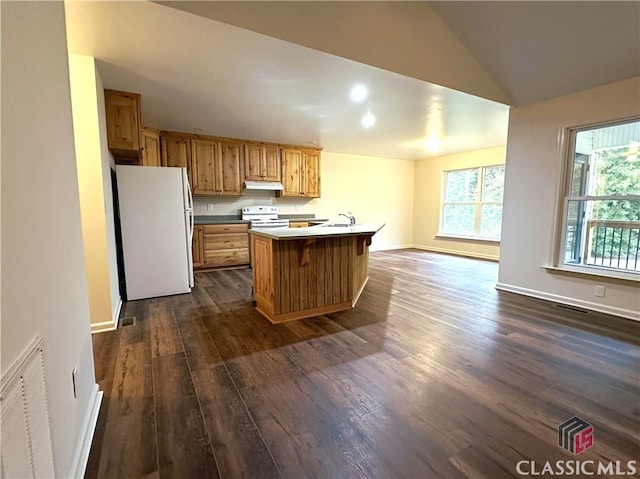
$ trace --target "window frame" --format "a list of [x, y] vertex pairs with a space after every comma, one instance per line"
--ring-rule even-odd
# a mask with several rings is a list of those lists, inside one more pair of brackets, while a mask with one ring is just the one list
[[[506, 167], [506, 163], [498, 163], [488, 165], [442, 170], [442, 181], [440, 205], [439, 220], [439, 228], [436, 237], [443, 238], [461, 239], [484, 242], [500, 243], [502, 230], [500, 232], [500, 237], [488, 237], [480, 235], [483, 205], [498, 205], [502, 208], [504, 201], [504, 181], [503, 184], [503, 201], [499, 202], [491, 201], [483, 201], [485, 186], [485, 174], [487, 169], [496, 168], [502, 168], [504, 174]], [[446, 200], [448, 180], [448, 173], [478, 170], [478, 184], [475, 201], [464, 201], [452, 202]], [[474, 235], [462, 235], [453, 233], [449, 233], [444, 231], [445, 206], [450, 204], [459, 205], [472, 204], [475, 206], [474, 211]]]
[[572, 196], [572, 182], [574, 169], [576, 142], [578, 133], [586, 131], [640, 121], [640, 115], [611, 120], [571, 126], [563, 128], [561, 138], [565, 148], [560, 148], [562, 172], [559, 191], [557, 231], [552, 266], [544, 267], [551, 272], [568, 273], [573, 273], [581, 275], [640, 282], [640, 274], [606, 266], [580, 263], [565, 263], [565, 251], [567, 239], [567, 223], [569, 211], [569, 205], [570, 201], [635, 200], [640, 199], [640, 195], [606, 195], [598, 196], [588, 195]]

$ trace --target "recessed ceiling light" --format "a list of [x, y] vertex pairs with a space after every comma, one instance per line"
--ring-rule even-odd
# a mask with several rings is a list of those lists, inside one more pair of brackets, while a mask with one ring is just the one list
[[366, 128], [370, 128], [375, 124], [376, 120], [375, 116], [369, 112], [361, 119], [361, 125]]
[[351, 89], [350, 96], [351, 100], [355, 102], [359, 103], [363, 101], [367, 98], [368, 94], [368, 90], [366, 86], [362, 84], [358, 84]]
[[433, 152], [438, 150], [442, 144], [442, 142], [439, 138], [437, 134], [434, 132], [432, 132], [429, 138], [424, 144], [429, 151]]

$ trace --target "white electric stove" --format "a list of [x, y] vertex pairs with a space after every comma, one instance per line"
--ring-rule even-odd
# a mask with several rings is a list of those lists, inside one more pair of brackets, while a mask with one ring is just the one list
[[278, 219], [278, 206], [246, 206], [242, 208], [242, 220], [250, 220], [252, 229], [260, 228], [281, 227], [289, 227], [289, 220], [285, 219]]

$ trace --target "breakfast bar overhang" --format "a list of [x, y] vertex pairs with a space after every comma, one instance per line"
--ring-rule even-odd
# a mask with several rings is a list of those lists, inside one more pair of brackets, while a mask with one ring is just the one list
[[383, 227], [385, 223], [370, 223], [352, 226], [313, 226], [305, 228], [267, 228], [250, 230], [252, 250], [253, 292], [257, 310], [273, 323], [277, 323], [321, 315], [350, 309], [354, 307], [368, 279], [369, 248], [373, 236]]

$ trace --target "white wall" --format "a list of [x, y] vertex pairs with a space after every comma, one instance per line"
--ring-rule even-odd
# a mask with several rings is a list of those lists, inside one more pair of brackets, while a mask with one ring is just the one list
[[[56, 477], [72, 477], [78, 460], [77, 451], [82, 448], [83, 430], [97, 398], [89, 321], [89, 308], [83, 249], [71, 109], [63, 2], [1, 2], [2, 74], [1, 80], [2, 152], [2, 261], [1, 280], [2, 306], [1, 368], [3, 375], [36, 335], [43, 335], [45, 343], [45, 364]], [[77, 366], [77, 399], [73, 395], [71, 372]]]
[[443, 181], [443, 172], [449, 170], [504, 164], [507, 149], [503, 146], [425, 159], [417, 161], [415, 167], [414, 224], [414, 231], [413, 242], [416, 247], [433, 251], [467, 256], [493, 260], [498, 260], [500, 253], [499, 243], [494, 242], [436, 237], [439, 231], [440, 221], [440, 209]]
[[112, 168], [115, 169], [115, 162], [113, 156], [108, 148], [106, 124], [106, 109], [104, 95], [104, 88], [97, 69], [96, 68], [95, 73], [98, 112], [98, 123], [100, 142], [104, 199], [105, 223], [107, 238], [107, 258], [109, 274], [109, 284], [111, 303], [111, 315], [115, 324], [117, 322], [122, 304], [122, 300], [119, 289], [117, 263], [114, 216], [113, 195], [111, 177]]
[[[105, 183], [99, 127], [98, 98], [103, 96], [103, 90], [97, 91], [96, 71], [93, 57], [83, 55], [69, 54], [69, 61], [72, 107], [80, 200], [84, 251], [87, 279], [92, 331], [113, 329], [117, 323], [117, 318], [113, 318], [108, 250], [108, 242], [114, 235], [107, 235], [107, 211]], [[110, 189], [110, 180], [106, 186]], [[110, 176], [109, 170], [105, 173]]]
[[[566, 128], [628, 117], [640, 114], [640, 77], [631, 79], [573, 94], [521, 108], [511, 109], [508, 135], [500, 267], [499, 272], [499, 288], [640, 320], [640, 289], [638, 284], [581, 276], [553, 274], [542, 268], [553, 264], [554, 248], [562, 178], [562, 169], [565, 159], [561, 137]], [[605, 296], [600, 298], [594, 296], [594, 287], [598, 284], [607, 286]]]
[[[346, 220], [338, 214], [349, 210], [355, 215], [358, 222], [386, 222], [385, 227], [373, 237], [372, 249], [390, 249], [411, 246], [413, 233], [413, 208], [414, 162], [387, 158], [345, 154], [323, 151], [321, 157], [321, 198], [311, 200], [298, 198], [276, 198], [274, 192], [250, 192], [242, 198], [196, 198], [195, 215], [238, 215], [242, 205], [278, 205], [280, 214], [314, 214], [319, 218]], [[213, 205], [213, 210], [207, 211], [207, 204]]]

